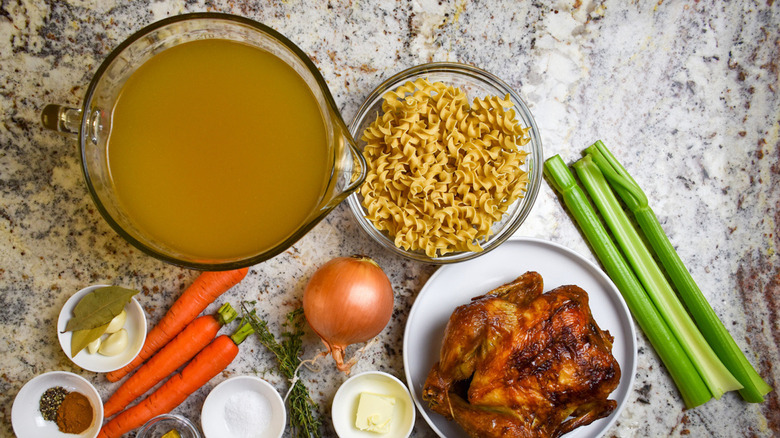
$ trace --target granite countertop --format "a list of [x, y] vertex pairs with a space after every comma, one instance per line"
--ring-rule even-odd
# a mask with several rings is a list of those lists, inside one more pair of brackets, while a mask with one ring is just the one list
[[[780, 385], [779, 257], [780, 229], [780, 99], [779, 94], [780, 6], [771, 0], [722, 2], [713, 0], [638, 2], [577, 0], [572, 2], [456, 1], [235, 2], [227, 0], [85, 1], [42, 2], [25, 0], [0, 3], [0, 368], [0, 436], [12, 436], [11, 405], [21, 385], [39, 373], [67, 369], [91, 380], [105, 398], [115, 388], [101, 375], [75, 367], [59, 348], [55, 327], [60, 306], [76, 291], [91, 284], [110, 283], [140, 290], [139, 299], [152, 325], [198, 273], [154, 260], [123, 241], [100, 217], [83, 182], [75, 139], [42, 129], [38, 114], [46, 103], [79, 104], [92, 74], [111, 49], [140, 27], [170, 15], [198, 11], [224, 11], [256, 19], [286, 35], [309, 55], [322, 72], [346, 121], [350, 121], [364, 98], [384, 79], [403, 69], [430, 61], [457, 61], [481, 67], [502, 78], [525, 97], [540, 129], [546, 157], [557, 154], [572, 162], [586, 146], [601, 138], [619, 158], [646, 192], [659, 219], [718, 315], [769, 385]], [[226, 294], [228, 301], [257, 300], [260, 311], [277, 333], [285, 314], [299, 305], [305, 282], [318, 266], [335, 256], [363, 252], [377, 260], [390, 277], [396, 293], [394, 319], [358, 363], [353, 371], [382, 370], [403, 378], [402, 337], [409, 309], [436, 266], [402, 260], [371, 242], [343, 203], [288, 251], [251, 269], [247, 279]], [[644, 334], [638, 332], [638, 366], [628, 405], [605, 436], [630, 437], [683, 436], [779, 436], [780, 404], [775, 390], [761, 404], [748, 404], [735, 392], [688, 411]], [[591, 250], [545, 181], [533, 211], [517, 234], [559, 243], [596, 262]], [[258, 373], [283, 391], [287, 384], [270, 371], [274, 362], [269, 352], [251, 338], [231, 366], [175, 410], [197, 422], [208, 390], [229, 376]], [[332, 396], [345, 377], [327, 365], [318, 373], [306, 371], [302, 374], [321, 410], [326, 436], [335, 436], [328, 418]], [[304, 339], [304, 356], [311, 357], [323, 347], [310, 332]], [[413, 437], [435, 436], [419, 414]]]

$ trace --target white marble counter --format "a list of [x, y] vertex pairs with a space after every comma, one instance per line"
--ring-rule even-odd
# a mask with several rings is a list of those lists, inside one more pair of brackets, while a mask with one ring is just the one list
[[[73, 292], [94, 283], [112, 283], [142, 290], [139, 299], [153, 324], [197, 273], [168, 265], [146, 256], [121, 240], [99, 216], [83, 182], [75, 140], [40, 128], [39, 112], [46, 103], [79, 104], [92, 73], [112, 48], [140, 27], [170, 15], [203, 10], [229, 12], [255, 19], [281, 32], [302, 48], [322, 71], [347, 122], [374, 86], [401, 69], [431, 61], [457, 61], [481, 67], [501, 77], [525, 97], [538, 123], [547, 157], [558, 153], [571, 162], [594, 140], [603, 139], [644, 188], [659, 218], [713, 307], [765, 379], [775, 387], [779, 383], [780, 217], [780, 100], [778, 96], [780, 60], [780, 4], [772, 1], [669, 1], [647, 2], [599, 1], [547, 2], [417, 0], [413, 1], [239, 2], [226, 0], [86, 1], [47, 2], [22, 0], [0, 3], [0, 374], [0, 436], [11, 436], [11, 404], [20, 387], [34, 375], [53, 370], [70, 370], [89, 378], [106, 397], [114, 387], [101, 375], [77, 369], [59, 349], [55, 328], [59, 308]], [[435, 267], [401, 260], [372, 243], [359, 228], [344, 204], [288, 251], [251, 269], [248, 278], [225, 296], [229, 301], [256, 300], [275, 331], [286, 313], [298, 305], [305, 283], [316, 267], [335, 256], [365, 251], [386, 269], [396, 290], [394, 319], [354, 370], [382, 370], [403, 377], [402, 336], [409, 308]], [[606, 437], [708, 436], [780, 436], [780, 402], [774, 390], [761, 405], [744, 403], [735, 392], [688, 411], [654, 352], [640, 333], [636, 382], [629, 404]], [[562, 243], [594, 261], [592, 253], [546, 182], [530, 217], [517, 233]], [[198, 421], [203, 400], [211, 387], [230, 375], [260, 373], [282, 389], [287, 385], [268, 370], [274, 364], [270, 354], [252, 338], [226, 372], [201, 389], [175, 411]], [[320, 406], [327, 436], [335, 436], [328, 419], [331, 398], [345, 377], [326, 366], [319, 374], [306, 371], [303, 376]], [[311, 332], [305, 339], [304, 356], [314, 355], [322, 346]], [[434, 436], [420, 416], [413, 437]]]

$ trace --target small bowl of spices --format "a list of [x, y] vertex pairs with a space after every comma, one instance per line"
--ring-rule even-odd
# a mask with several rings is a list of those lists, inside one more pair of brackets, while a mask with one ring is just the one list
[[12, 408], [12, 427], [17, 438], [37, 437], [66, 438], [70, 437], [93, 438], [98, 435], [103, 419], [103, 408], [100, 395], [92, 384], [81, 376], [66, 371], [53, 371], [36, 376], [24, 385], [16, 396]]

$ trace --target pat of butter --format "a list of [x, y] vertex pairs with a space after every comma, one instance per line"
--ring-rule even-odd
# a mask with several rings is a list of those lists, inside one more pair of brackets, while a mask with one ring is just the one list
[[394, 397], [367, 392], [361, 392], [359, 400], [356, 419], [356, 427], [361, 430], [379, 433], [388, 433], [391, 420], [396, 400]]

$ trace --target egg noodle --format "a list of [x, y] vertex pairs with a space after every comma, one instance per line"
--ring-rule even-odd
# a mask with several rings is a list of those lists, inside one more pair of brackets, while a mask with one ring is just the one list
[[458, 88], [420, 78], [412, 82], [408, 82], [383, 96], [382, 113], [364, 132], [362, 138], [366, 143], [363, 153], [368, 163], [367, 177], [360, 191], [368, 218], [378, 230], [387, 232], [394, 240], [395, 245], [406, 250], [423, 251], [429, 258], [459, 251], [482, 251], [480, 242], [490, 236], [492, 223], [500, 220], [511, 204], [525, 194], [529, 176], [523, 168], [528, 153], [520, 148], [530, 141], [529, 128], [523, 128], [517, 120], [510, 96], [477, 98], [469, 105], [466, 94]]

